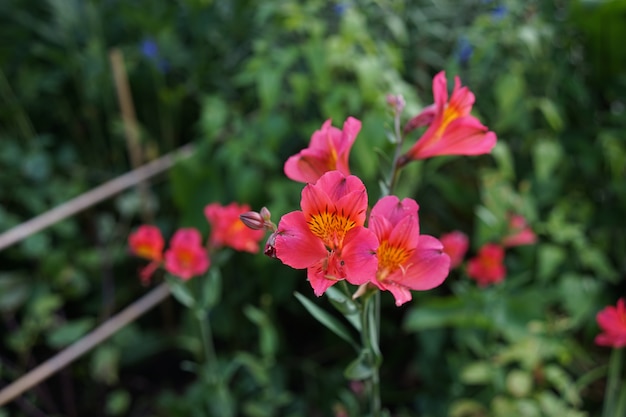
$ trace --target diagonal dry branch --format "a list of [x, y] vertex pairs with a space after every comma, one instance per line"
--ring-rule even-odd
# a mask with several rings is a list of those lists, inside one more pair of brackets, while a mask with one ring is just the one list
[[0, 407], [9, 402], [27, 390], [38, 384], [63, 368], [90, 350], [106, 339], [165, 299], [170, 293], [169, 287], [166, 283], [162, 283], [151, 291], [102, 324], [90, 333], [21, 377], [0, 391]]
[[188, 144], [171, 153], [165, 155], [151, 162], [118, 177], [56, 207], [13, 228], [0, 235], [0, 251], [56, 223], [108, 198], [128, 188], [136, 185], [170, 168], [178, 159], [190, 156], [193, 151], [193, 146]]

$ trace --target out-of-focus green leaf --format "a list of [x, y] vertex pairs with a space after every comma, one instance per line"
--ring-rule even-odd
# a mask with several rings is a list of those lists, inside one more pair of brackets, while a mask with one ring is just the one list
[[83, 336], [90, 330], [92, 329], [94, 322], [94, 318], [83, 318], [67, 322], [60, 327], [50, 332], [47, 337], [47, 341], [50, 346], [56, 349], [59, 349], [68, 345], [76, 341]]
[[363, 380], [368, 378], [372, 375], [374, 371], [372, 367], [372, 358], [370, 357], [370, 353], [366, 351], [362, 351], [357, 358], [348, 365], [344, 371], [344, 376], [349, 380]]
[[0, 311], [7, 312], [13, 311], [21, 307], [28, 298], [31, 290], [29, 281], [19, 273], [12, 273], [6, 272], [0, 274]]

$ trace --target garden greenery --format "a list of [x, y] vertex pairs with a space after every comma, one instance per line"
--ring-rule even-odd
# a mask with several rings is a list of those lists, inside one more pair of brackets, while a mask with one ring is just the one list
[[[0, 409], [0, 416], [58, 415], [63, 416], [360, 416], [378, 412], [395, 417], [617, 416], [624, 411], [623, 301], [626, 266], [626, 143], [626, 57], [620, 43], [624, 36], [622, 1], [419, 0], [274, 2], [190, 0], [176, 2], [21, 0], [0, 6], [0, 63], [0, 231], [6, 230], [132, 169], [109, 62], [112, 48], [122, 51], [136, 112], [144, 162], [193, 142], [195, 153], [149, 184], [148, 194], [131, 189], [0, 252], [0, 386], [9, 384], [165, 280], [175, 297], [129, 325], [70, 366]], [[444, 282], [426, 291], [406, 285], [409, 295], [384, 281], [315, 281], [296, 260], [280, 253], [298, 242], [280, 241], [298, 220], [304, 189], [318, 182], [292, 178], [285, 163], [295, 156], [320, 155], [306, 150], [316, 130], [340, 128], [352, 116], [361, 128], [337, 167], [344, 177], [356, 176], [367, 194], [367, 216], [361, 227], [390, 222], [385, 206], [373, 207], [386, 195], [419, 204], [419, 233], [436, 239], [452, 262]], [[447, 95], [453, 96], [456, 75], [477, 99], [469, 115], [498, 137], [489, 155], [433, 155], [433, 146], [416, 145], [418, 138], [438, 133], [433, 78], [445, 69]], [[261, 252], [267, 239], [277, 259], [236, 247], [220, 220], [245, 215], [267, 231], [254, 236]], [[141, 249], [132, 253], [128, 241], [145, 223], [154, 226]], [[371, 401], [373, 374], [378, 373], [380, 405]], [[403, 135], [403, 151], [396, 155], [396, 146]], [[354, 290], [363, 284], [362, 295], [353, 299]], [[371, 242], [383, 241], [382, 227]]]

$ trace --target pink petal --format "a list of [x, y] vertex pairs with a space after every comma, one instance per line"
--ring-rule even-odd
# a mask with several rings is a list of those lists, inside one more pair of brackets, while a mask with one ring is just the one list
[[442, 114], [448, 99], [448, 92], [447, 81], [445, 71], [440, 71], [433, 79], [433, 93], [434, 99], [437, 109], [438, 116]]
[[470, 114], [472, 108], [475, 101], [475, 95], [466, 87], [461, 87], [459, 76], [455, 76], [455, 86], [452, 94], [450, 99], [449, 106], [456, 108], [461, 116], [465, 116]]
[[402, 286], [398, 285], [394, 285], [393, 283], [389, 283], [385, 289], [392, 293], [394, 297], [396, 306], [400, 306], [405, 303], [411, 300], [412, 298], [411, 292], [406, 288]]
[[372, 208], [371, 217], [386, 217], [393, 225], [397, 224], [400, 220], [408, 215], [417, 215], [420, 206], [412, 199], [406, 198], [400, 201], [398, 197], [392, 195], [381, 198]]
[[307, 278], [310, 284], [313, 289], [316, 296], [321, 296], [326, 290], [338, 281], [326, 278], [323, 263], [328, 260], [324, 259], [312, 266], [307, 269]]
[[399, 247], [408, 249], [412, 249], [418, 247], [418, 244], [421, 240], [422, 236], [419, 235], [419, 227], [418, 220], [416, 215], [408, 215], [397, 223], [388, 237], [389, 244], [394, 247]]
[[335, 209], [338, 214], [349, 218], [356, 222], [356, 225], [361, 226], [364, 224], [366, 216], [367, 206], [367, 194], [365, 190], [361, 191], [355, 191], [349, 193], [335, 202]]
[[419, 239], [419, 244], [410, 260], [406, 264], [404, 275], [400, 279], [401, 271], [397, 271], [390, 275], [387, 279], [401, 285], [413, 290], [428, 290], [436, 287], [442, 284], [449, 272], [450, 260], [449, 256], [443, 253], [443, 246], [439, 240], [431, 236], [425, 235], [421, 235]]
[[378, 268], [378, 261], [376, 255], [376, 250], [378, 247], [378, 240], [372, 231], [363, 227], [358, 226], [348, 231], [344, 240], [344, 245], [341, 252], [341, 259], [344, 263], [345, 279], [352, 284], [360, 285], [373, 280], [375, 281], [376, 272]]
[[295, 181], [307, 183], [313, 183], [317, 181], [319, 177], [329, 170], [328, 163], [328, 155], [321, 154], [319, 150], [305, 149], [299, 153], [288, 158], [284, 166], [284, 172], [287, 177]]
[[312, 215], [325, 212], [334, 211], [335, 205], [333, 201], [322, 188], [312, 184], [307, 184], [302, 191], [301, 205], [302, 211], [307, 218]]
[[333, 201], [337, 200], [351, 192], [358, 191], [365, 191], [365, 187], [362, 181], [357, 177], [352, 175], [346, 176], [338, 171], [329, 171], [322, 176], [315, 185], [323, 190]]
[[311, 266], [327, 256], [327, 251], [322, 241], [311, 233], [305, 220], [303, 213], [299, 211], [294, 211], [283, 216], [279, 223], [274, 245], [277, 257], [285, 264], [297, 269], [303, 269]]

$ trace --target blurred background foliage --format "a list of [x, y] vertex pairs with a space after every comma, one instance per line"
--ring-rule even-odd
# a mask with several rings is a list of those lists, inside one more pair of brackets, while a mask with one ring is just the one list
[[[391, 118], [384, 99], [387, 93], [402, 94], [407, 100], [406, 120], [432, 101], [431, 79], [441, 69], [458, 76], [478, 97], [473, 111], [500, 137], [492, 156], [436, 158], [407, 166], [396, 193], [419, 201], [422, 230], [435, 236], [457, 228], [472, 236], [471, 255], [481, 244], [502, 236], [508, 211], [523, 214], [540, 237], [536, 245], [511, 249], [506, 256], [508, 275], [503, 285], [480, 289], [459, 269], [437, 290], [414, 295], [414, 302], [400, 309], [383, 296], [382, 350], [384, 355], [382, 397], [392, 416], [599, 416], [608, 351], [593, 346], [596, 311], [624, 295], [626, 267], [626, 54], [624, 50], [626, 2], [622, 0], [473, 0], [249, 1], [180, 0], [175, 2], [100, 0], [14, 0], [0, 3], [0, 228], [2, 232], [133, 168], [129, 159], [108, 56], [114, 47], [123, 53], [136, 110], [145, 162], [193, 142], [195, 154], [152, 182], [147, 197], [132, 189], [0, 252], [0, 380], [6, 385], [148, 291], [136, 279], [141, 263], [130, 257], [125, 246], [128, 233], [144, 220], [141, 198], [146, 198], [155, 222], [169, 237], [178, 226], [192, 226], [209, 231], [201, 209], [210, 202], [237, 202], [269, 207], [275, 218], [298, 207], [301, 187], [282, 174], [283, 161], [307, 145], [311, 134], [329, 117], [337, 127], [351, 114], [364, 122], [351, 155], [351, 169], [367, 184], [371, 201], [378, 196], [377, 180], [385, 168]], [[292, 292], [311, 293], [303, 274], [260, 255], [235, 254], [223, 268], [222, 296], [211, 317], [220, 358], [219, 372], [210, 374], [192, 365], [198, 342], [189, 314], [171, 299], [0, 412], [0, 416], [297, 416], [360, 416], [359, 384], [345, 382], [342, 373], [353, 352], [306, 313]], [[315, 301], [329, 308], [325, 297]]]

